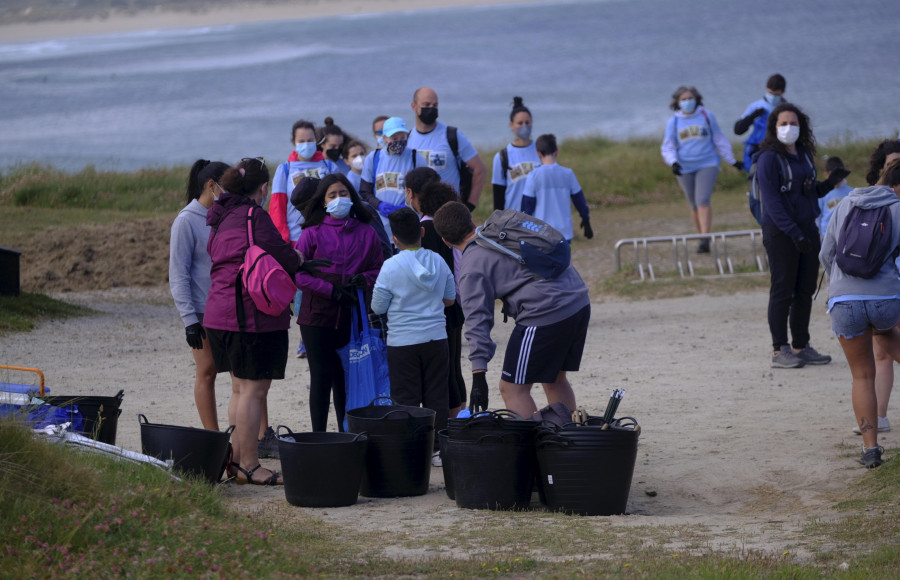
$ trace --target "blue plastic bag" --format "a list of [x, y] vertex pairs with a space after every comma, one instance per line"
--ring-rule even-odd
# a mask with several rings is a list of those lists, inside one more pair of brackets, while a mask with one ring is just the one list
[[[346, 397], [346, 411], [366, 406], [378, 398], [385, 398], [387, 402], [378, 400], [374, 404], [390, 404], [390, 382], [386, 347], [379, 330], [370, 328], [365, 311], [365, 303], [362, 291], [358, 289], [359, 306], [352, 308], [350, 340], [343, 348], [337, 350], [344, 370]], [[348, 428], [346, 416], [344, 422], [344, 430]]]

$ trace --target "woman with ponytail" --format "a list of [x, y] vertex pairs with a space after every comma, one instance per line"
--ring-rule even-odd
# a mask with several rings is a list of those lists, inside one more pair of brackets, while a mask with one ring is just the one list
[[494, 204], [494, 210], [513, 209], [520, 212], [523, 191], [528, 174], [535, 168], [542, 165], [531, 136], [532, 128], [532, 116], [529, 109], [524, 105], [522, 97], [516, 96], [513, 100], [509, 126], [515, 137], [512, 142], [494, 156], [492, 176]]
[[210, 286], [211, 260], [206, 250], [211, 228], [206, 224], [207, 212], [220, 192], [217, 182], [229, 166], [225, 163], [199, 159], [191, 167], [186, 190], [185, 205], [173, 222], [170, 239], [169, 280], [171, 294], [185, 327], [186, 339], [194, 358], [196, 370], [194, 389], [194, 398], [203, 428], [210, 430], [218, 430], [215, 390], [216, 369], [207, 338], [202, 326], [205, 308]]
[[349, 140], [346, 135], [339, 126], [335, 124], [332, 117], [325, 117], [323, 126], [316, 129], [317, 142], [318, 146], [324, 155], [335, 167], [337, 172], [345, 175], [352, 169], [343, 159], [343, 152], [345, 144]]

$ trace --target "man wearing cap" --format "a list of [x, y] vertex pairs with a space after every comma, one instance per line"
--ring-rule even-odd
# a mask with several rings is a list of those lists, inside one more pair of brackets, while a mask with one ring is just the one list
[[405, 174], [416, 167], [427, 166], [425, 158], [413, 149], [408, 148], [409, 129], [401, 117], [391, 117], [384, 121], [383, 129], [384, 148], [372, 150], [366, 157], [360, 181], [360, 196], [378, 211], [389, 239], [392, 234], [387, 216], [392, 212], [405, 206], [406, 195]]
[[[460, 195], [460, 199], [471, 211], [476, 206], [480, 197], [486, 174], [486, 168], [475, 149], [462, 132], [437, 121], [438, 113], [438, 96], [432, 88], [422, 87], [415, 91], [411, 106], [416, 115], [416, 126], [409, 136], [409, 146], [420, 152], [427, 161], [429, 167], [438, 172], [442, 181], [454, 187]], [[461, 176], [458, 165], [460, 159], [471, 172], [471, 185], [460, 191]]]

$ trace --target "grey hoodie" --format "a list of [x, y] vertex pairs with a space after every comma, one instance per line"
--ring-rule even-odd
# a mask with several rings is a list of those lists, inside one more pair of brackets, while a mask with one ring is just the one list
[[169, 274], [170, 290], [185, 327], [198, 322], [198, 313], [203, 314], [210, 287], [211, 259], [206, 249], [211, 227], [206, 224], [208, 210], [197, 200], [192, 200], [178, 215], [172, 225], [170, 241]]
[[466, 248], [461, 259], [459, 284], [461, 304], [465, 315], [465, 335], [469, 345], [472, 370], [484, 370], [497, 349], [490, 335], [494, 322], [494, 302], [502, 299], [506, 312], [521, 326], [544, 326], [562, 321], [574, 315], [590, 303], [587, 287], [574, 267], [570, 266], [555, 279], [537, 279], [530, 270], [513, 259], [496, 251], [471, 243]]
[[884, 186], [873, 186], [853, 189], [848, 196], [841, 201], [835, 209], [822, 242], [819, 258], [829, 275], [829, 301], [841, 296], [857, 295], [881, 297], [900, 295], [900, 278], [895, 260], [888, 259], [877, 274], [871, 279], [855, 277], [844, 273], [836, 263], [835, 258], [840, 230], [852, 207], [872, 208], [890, 205], [893, 219], [892, 235], [893, 239], [892, 244], [894, 248], [900, 245], [900, 200], [891, 188]]

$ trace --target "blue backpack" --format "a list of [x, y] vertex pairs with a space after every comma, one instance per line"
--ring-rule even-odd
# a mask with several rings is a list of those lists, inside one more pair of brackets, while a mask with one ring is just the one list
[[839, 268], [845, 273], [852, 276], [867, 279], [873, 278], [889, 258], [896, 259], [899, 249], [892, 246], [892, 237], [893, 218], [890, 210], [891, 204], [873, 208], [863, 208], [854, 205], [846, 217], [840, 229], [835, 260]]

